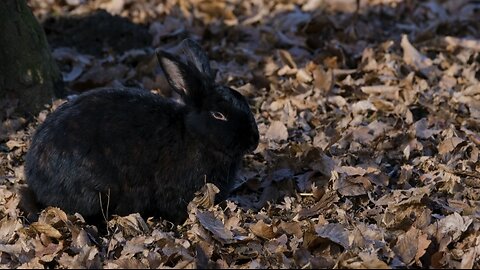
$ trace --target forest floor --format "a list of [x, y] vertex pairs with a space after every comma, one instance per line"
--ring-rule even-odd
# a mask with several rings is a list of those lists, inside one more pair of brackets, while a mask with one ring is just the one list
[[155, 48], [174, 49], [186, 36], [198, 40], [208, 53], [219, 82], [229, 85], [248, 97], [261, 134], [259, 148], [246, 157], [237, 188], [228, 201], [218, 205], [211, 204], [212, 187], [208, 185], [191, 203], [189, 219], [182, 226], [174, 226], [166, 221], [133, 215], [111, 218], [103, 235], [93, 226], [85, 223], [80, 215], [68, 215], [58, 208], [45, 208], [36, 222], [28, 223], [19, 209], [18, 187], [25, 184], [23, 162], [34, 130], [63, 100], [55, 100], [31, 120], [15, 116], [8, 110], [0, 128], [0, 266], [8, 268], [193, 268], [480, 268], [480, 5], [479, 1], [424, 1], [362, 0], [357, 14], [355, 0], [330, 1], [232, 0], [225, 1], [175, 0], [94, 0], [30, 0], [29, 4], [44, 28], [68, 89], [72, 94], [103, 86], [140, 86], [166, 96], [171, 94], [154, 55]]

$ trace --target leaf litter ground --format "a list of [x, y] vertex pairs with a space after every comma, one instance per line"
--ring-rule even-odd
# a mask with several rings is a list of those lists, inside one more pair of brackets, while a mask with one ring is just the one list
[[55, 100], [31, 121], [13, 114], [17, 101], [2, 102], [0, 140], [0, 265], [7, 268], [227, 268], [480, 268], [480, 253], [480, 82], [480, 4], [473, 1], [399, 1], [362, 0], [357, 14], [355, 1], [272, 1], [262, 0], [236, 1], [132, 1], [30, 0], [31, 9], [43, 25], [69, 91], [76, 93], [100, 86], [140, 86], [166, 96], [173, 96], [160, 72], [153, 53], [157, 46], [174, 51], [179, 41], [188, 36], [199, 39], [211, 58], [218, 80], [235, 88], [249, 98], [261, 133], [261, 143], [254, 153], [246, 157], [238, 185], [228, 201], [216, 206], [212, 203], [217, 187], [207, 184], [189, 206], [189, 219], [181, 226], [174, 226], [166, 221], [133, 215], [112, 218], [103, 230], [87, 224], [80, 215], [67, 215], [59, 208], [47, 208], [41, 212], [37, 222], [28, 223], [20, 211], [18, 189], [24, 185], [23, 160], [35, 128], [64, 100]]

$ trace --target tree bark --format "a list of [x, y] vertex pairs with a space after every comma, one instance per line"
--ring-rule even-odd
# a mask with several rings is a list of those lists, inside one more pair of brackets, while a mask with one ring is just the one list
[[0, 99], [18, 100], [18, 104], [17, 111], [25, 115], [35, 116], [38, 112], [44, 108], [44, 104], [50, 103], [53, 97], [64, 97], [64, 90], [62, 76], [53, 58], [43, 30], [28, 6], [25, 0], [0, 0]]

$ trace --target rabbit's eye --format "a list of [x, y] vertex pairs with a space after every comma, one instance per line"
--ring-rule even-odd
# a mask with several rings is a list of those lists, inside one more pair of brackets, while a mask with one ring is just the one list
[[227, 121], [227, 119], [221, 112], [215, 111], [211, 111], [211, 114], [215, 119], [223, 121]]

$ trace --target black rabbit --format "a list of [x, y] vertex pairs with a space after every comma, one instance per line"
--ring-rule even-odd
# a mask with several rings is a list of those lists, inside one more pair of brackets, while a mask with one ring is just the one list
[[237, 169], [244, 154], [256, 148], [259, 138], [257, 126], [246, 99], [238, 92], [228, 87], [216, 84], [206, 55], [198, 44], [187, 38], [182, 44], [187, 59], [186, 64], [170, 53], [158, 50], [157, 57], [171, 87], [180, 94], [183, 104], [159, 96], [144, 90], [129, 89], [125, 90], [108, 89], [94, 90], [85, 93], [59, 107], [37, 129], [26, 157], [25, 167], [27, 184], [41, 206], [57, 206], [70, 213], [78, 212], [87, 217], [100, 217], [106, 213], [124, 215], [137, 212], [145, 216], [159, 216], [176, 223], [182, 223], [187, 217], [186, 206], [206, 181], [214, 183], [220, 190], [219, 199], [225, 199], [233, 183]]

